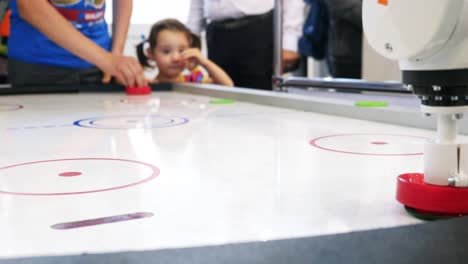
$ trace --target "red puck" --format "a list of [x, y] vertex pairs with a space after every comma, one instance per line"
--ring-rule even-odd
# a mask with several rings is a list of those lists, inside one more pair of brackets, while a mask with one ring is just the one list
[[418, 173], [410, 173], [406, 174], [403, 174], [398, 177], [397, 192], [396, 198], [401, 203], [408, 207], [410, 207], [422, 212], [429, 213], [458, 216], [461, 215], [468, 215], [468, 188], [463, 187], [441, 186], [428, 184], [424, 182], [424, 174]]
[[126, 89], [126, 93], [129, 95], [141, 95], [150, 94], [152, 90], [150, 86], [140, 86], [142, 87], [134, 86], [127, 86]]

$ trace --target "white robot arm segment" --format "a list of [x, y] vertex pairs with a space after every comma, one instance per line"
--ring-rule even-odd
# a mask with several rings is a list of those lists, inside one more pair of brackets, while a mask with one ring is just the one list
[[408, 60], [429, 57], [438, 51], [447, 43], [454, 31], [460, 17], [463, 5], [463, 0], [364, 0], [363, 5], [363, 22], [365, 34], [371, 46], [382, 55], [393, 60]]
[[425, 153], [425, 182], [437, 185], [453, 185], [468, 188], [468, 144], [461, 144], [457, 142], [457, 121], [462, 118], [464, 112], [468, 112], [468, 0], [363, 0], [363, 20], [364, 32], [371, 46], [378, 52], [385, 57], [399, 61], [400, 68], [403, 72], [403, 81], [421, 100], [421, 110], [425, 113], [438, 115], [438, 134], [436, 140], [426, 144]]

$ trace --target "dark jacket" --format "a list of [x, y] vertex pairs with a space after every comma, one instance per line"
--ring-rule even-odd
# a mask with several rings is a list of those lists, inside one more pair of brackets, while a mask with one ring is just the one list
[[362, 37], [363, 33], [362, 28], [362, 0], [324, 0], [328, 5], [330, 16], [328, 47], [328, 55], [331, 60], [340, 62], [361, 64], [362, 56]]

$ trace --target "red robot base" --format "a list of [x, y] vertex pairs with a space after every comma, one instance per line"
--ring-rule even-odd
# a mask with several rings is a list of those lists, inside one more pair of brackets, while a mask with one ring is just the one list
[[432, 185], [424, 182], [424, 174], [418, 173], [410, 173], [406, 174], [402, 174], [398, 178], [396, 199], [406, 207], [409, 213], [419, 218], [430, 220], [434, 219], [459, 216], [468, 215], [468, 188], [460, 187], [444, 186]]

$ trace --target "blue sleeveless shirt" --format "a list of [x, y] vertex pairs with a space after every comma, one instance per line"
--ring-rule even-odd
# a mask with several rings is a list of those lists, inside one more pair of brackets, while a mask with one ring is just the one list
[[[84, 69], [89, 68], [94, 66], [67, 51], [53, 42], [24, 20], [20, 16], [18, 12], [17, 0], [11, 0], [10, 5], [12, 11], [10, 36], [8, 44], [8, 54], [9, 58], [16, 59], [24, 62], [37, 64]], [[107, 25], [104, 19], [105, 5], [105, 0], [49, 0], [50, 4], [57, 9], [59, 13], [72, 23], [74, 27], [91, 40], [106, 50], [110, 50], [111, 43]]]

